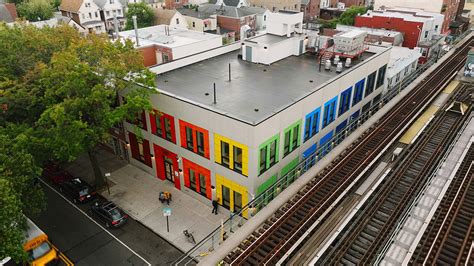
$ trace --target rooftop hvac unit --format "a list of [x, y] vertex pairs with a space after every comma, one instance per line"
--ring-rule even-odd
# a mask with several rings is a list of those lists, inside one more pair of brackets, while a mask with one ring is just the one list
[[337, 73], [341, 73], [343, 70], [343, 66], [342, 62], [340, 62], [337, 64], [336, 71]]
[[334, 65], [336, 65], [337, 66], [340, 61], [340, 59], [339, 55], [336, 55], [334, 59]]
[[331, 62], [328, 58], [328, 60], [326, 60], [325, 65], [325, 70], [328, 71], [331, 69]]
[[351, 62], [352, 64], [351, 59], [352, 58], [346, 58], [345, 67], [347, 68], [351, 67]]

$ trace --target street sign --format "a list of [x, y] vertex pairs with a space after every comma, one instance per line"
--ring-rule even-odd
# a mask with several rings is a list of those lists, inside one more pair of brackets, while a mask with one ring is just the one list
[[163, 214], [165, 217], [170, 216], [172, 211], [171, 212], [171, 208], [167, 207], [166, 206], [163, 210]]

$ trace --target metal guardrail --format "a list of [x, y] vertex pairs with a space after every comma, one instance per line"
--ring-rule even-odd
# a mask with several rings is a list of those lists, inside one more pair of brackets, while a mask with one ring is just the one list
[[[219, 227], [214, 230], [185, 254], [174, 262], [173, 265], [184, 265], [195, 264], [199, 258], [207, 255], [218, 247], [227, 238], [229, 234], [233, 233], [259, 211], [263, 208], [275, 197], [319, 161], [352, 132], [357, 129], [360, 125], [366, 121], [385, 104], [397, 95], [443, 56], [448, 52], [440, 49], [439, 54], [422, 65], [415, 71], [406, 76], [387, 91], [380, 99], [374, 100], [370, 108], [366, 111], [358, 116], [355, 120], [348, 123], [340, 132], [335, 134], [326, 144], [322, 145], [315, 151], [306, 158], [299, 162], [297, 166], [281, 177], [272, 185], [258, 195], [237, 213], [231, 213], [230, 217]], [[454, 43], [455, 44], [468, 35], [469, 32], [458, 37]], [[381, 87], [376, 90], [382, 90]]]

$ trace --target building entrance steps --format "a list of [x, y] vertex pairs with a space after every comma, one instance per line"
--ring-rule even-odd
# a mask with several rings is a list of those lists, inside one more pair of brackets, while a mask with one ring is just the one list
[[[182, 231], [187, 230], [193, 234], [196, 244], [221, 224], [221, 220], [226, 220], [231, 213], [219, 205], [218, 215], [213, 214], [210, 200], [205, 199], [201, 201], [175, 188], [174, 183], [165, 180], [161, 180], [151, 175], [121, 159], [106, 150], [100, 149], [97, 157], [103, 174], [110, 172], [108, 179], [110, 191], [110, 196], [107, 189], [99, 191], [102, 196], [114, 202], [132, 217], [169, 242], [184, 252], [190, 249], [194, 246], [186, 237]], [[84, 155], [66, 167], [68, 171], [75, 176], [81, 177], [92, 185], [94, 178], [93, 171], [88, 156]], [[163, 205], [159, 200], [160, 191], [168, 191], [173, 195], [169, 205], [165, 201]], [[166, 218], [163, 214], [163, 209], [167, 207], [171, 208], [171, 213], [169, 217], [169, 232], [167, 232]], [[181, 189], [187, 189], [183, 185]]]

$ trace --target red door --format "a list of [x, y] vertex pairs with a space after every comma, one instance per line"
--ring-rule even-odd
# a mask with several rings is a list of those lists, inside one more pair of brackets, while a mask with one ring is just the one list
[[177, 176], [178, 171], [179, 171], [177, 159], [177, 155], [176, 154], [165, 149], [155, 144], [154, 143], [155, 161], [156, 165], [157, 177], [163, 180], [168, 180], [174, 183], [176, 188], [180, 190], [180, 180], [179, 173]]

